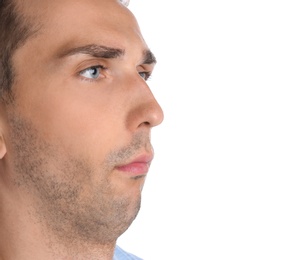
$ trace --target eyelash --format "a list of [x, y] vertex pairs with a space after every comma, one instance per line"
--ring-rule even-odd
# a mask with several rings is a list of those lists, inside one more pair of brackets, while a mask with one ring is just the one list
[[[79, 72], [79, 76], [81, 76], [83, 80], [91, 81], [95, 81], [99, 79], [102, 76], [100, 76], [102, 71], [106, 70], [107, 68], [101, 65], [94, 65], [96, 66], [92, 66], [85, 69]], [[98, 70], [99, 75], [98, 76], [97, 78], [89, 78], [85, 76], [82, 75], [83, 73], [89, 71], [87, 70], [92, 70], [90, 69], [94, 70], [92, 69]]]
[[[138, 72], [139, 75], [146, 81], [150, 79], [151, 77], [151, 72], [147, 72], [143, 71], [142, 72]], [[146, 76], [141, 76], [141, 74], [144, 74]]]
[[[87, 68], [79, 72], [79, 74], [82, 78], [84, 80], [91, 81], [95, 81], [99, 79], [100, 77], [101, 71], [108, 69], [102, 65], [96, 65]], [[98, 70], [99, 75], [98, 76], [97, 78], [89, 78], [85, 76], [81, 75], [85, 72], [92, 69]], [[138, 72], [139, 76], [143, 78], [145, 81], [150, 80], [151, 76], [152, 73], [148, 71], [140, 71], [142, 72]]]

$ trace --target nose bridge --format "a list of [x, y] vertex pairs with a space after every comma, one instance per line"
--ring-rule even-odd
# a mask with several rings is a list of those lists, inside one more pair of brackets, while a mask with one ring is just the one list
[[149, 119], [147, 122], [153, 127], [158, 125], [162, 122], [164, 118], [164, 114], [162, 109], [160, 105], [152, 92], [148, 85], [146, 83], [146, 90], [148, 93], [150, 97], [150, 100], [145, 104], [146, 108], [146, 112]]
[[128, 121], [133, 129], [140, 127], [147, 126], [151, 128], [158, 125], [162, 122], [164, 118], [164, 114], [162, 109], [152, 92], [147, 83], [141, 78], [137, 74], [137, 80], [132, 80], [132, 85], [131, 89], [133, 93], [138, 93], [133, 96], [133, 105], [128, 117]]

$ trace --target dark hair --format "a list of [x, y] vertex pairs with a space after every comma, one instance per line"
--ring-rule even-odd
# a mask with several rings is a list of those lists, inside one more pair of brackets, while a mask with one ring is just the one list
[[12, 99], [12, 87], [14, 79], [14, 71], [12, 61], [12, 57], [16, 49], [20, 47], [34, 32], [34, 28], [27, 18], [22, 14], [16, 4], [15, 0], [0, 0], [0, 100], [4, 101], [8, 101]]

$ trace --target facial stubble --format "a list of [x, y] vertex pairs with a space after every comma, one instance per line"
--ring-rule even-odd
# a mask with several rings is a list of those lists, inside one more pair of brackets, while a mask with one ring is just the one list
[[141, 147], [150, 145], [149, 138], [139, 135], [135, 137], [131, 145], [109, 154], [108, 158], [99, 171], [93, 168], [87, 160], [79, 158], [75, 158], [69, 154], [61, 155], [58, 146], [48, 143], [45, 139], [40, 137], [39, 133], [28, 120], [24, 120], [21, 116], [15, 114], [10, 117], [11, 137], [14, 156], [15, 176], [15, 184], [32, 199], [32, 207], [39, 223], [51, 234], [62, 243], [74, 245], [79, 244], [104, 244], [113, 243], [130, 225], [137, 215], [140, 208], [140, 191], [137, 199], [132, 201], [126, 196], [116, 196], [115, 188], [110, 182], [108, 178], [101, 178], [95, 187], [89, 185], [92, 174], [107, 176], [113, 164], [128, 158]]

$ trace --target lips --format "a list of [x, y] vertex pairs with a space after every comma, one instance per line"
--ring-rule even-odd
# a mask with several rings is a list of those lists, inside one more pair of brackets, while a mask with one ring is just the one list
[[141, 155], [132, 160], [132, 161], [122, 165], [117, 166], [116, 169], [120, 171], [129, 175], [134, 176], [146, 175], [148, 172], [153, 157], [152, 155], [144, 154], [146, 155]]

